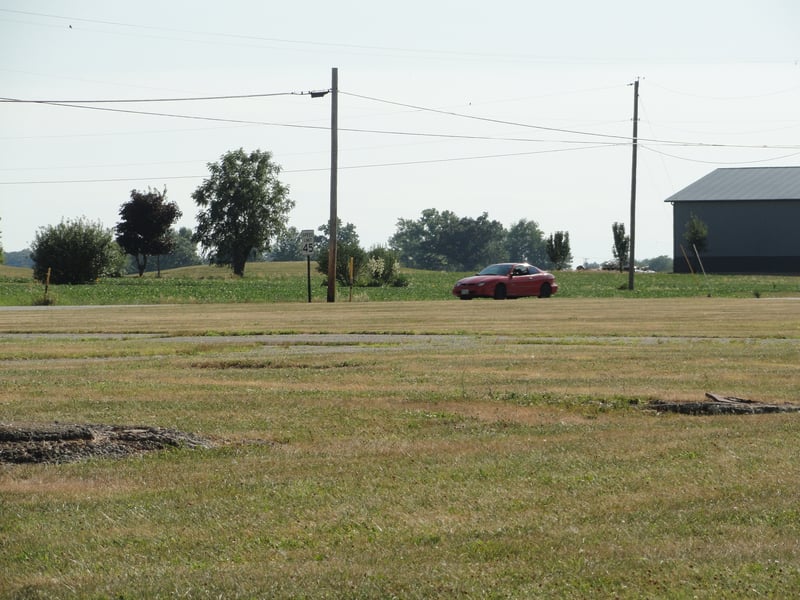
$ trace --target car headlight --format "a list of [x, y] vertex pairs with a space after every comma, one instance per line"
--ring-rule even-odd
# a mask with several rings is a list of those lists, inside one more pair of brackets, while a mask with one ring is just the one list
[[482, 287], [487, 283], [484, 281], [477, 284], [478, 287]]

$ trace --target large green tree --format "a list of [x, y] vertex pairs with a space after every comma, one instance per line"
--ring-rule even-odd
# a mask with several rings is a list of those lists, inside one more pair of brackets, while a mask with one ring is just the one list
[[535, 265], [543, 265], [547, 263], [547, 255], [543, 233], [535, 221], [521, 219], [510, 227], [506, 236], [506, 250], [508, 260], [515, 262], [526, 261]]
[[489, 263], [500, 261], [506, 259], [505, 242], [506, 230], [499, 221], [489, 219], [488, 214], [484, 212], [477, 218], [464, 217], [459, 220], [458, 227], [447, 241], [447, 254], [449, 262], [454, 269], [462, 271], [477, 270]]
[[461, 218], [451, 211], [440, 212], [431, 208], [423, 211], [419, 220], [399, 219], [396, 232], [389, 241], [390, 248], [397, 252], [402, 263], [408, 267], [436, 270], [473, 270], [489, 263], [504, 259], [505, 255], [506, 232], [501, 223], [489, 219], [486, 212], [476, 219], [467, 217]]
[[289, 211], [293, 208], [294, 202], [290, 200], [288, 187], [277, 179], [282, 168], [272, 161], [272, 154], [267, 151], [256, 150], [248, 154], [242, 148], [223, 154], [219, 162], [208, 164], [210, 175], [191, 195], [201, 210], [197, 215], [197, 226], [194, 237], [215, 264], [230, 265], [236, 275], [243, 276], [246, 262], [254, 251], [259, 253], [269, 251], [271, 241], [285, 229]]
[[34, 263], [34, 277], [40, 281], [44, 281], [50, 268], [50, 282], [54, 284], [80, 284], [93, 282], [102, 276], [117, 276], [122, 273], [127, 257], [114, 239], [111, 230], [104, 228], [99, 222], [95, 223], [82, 219], [62, 221], [59, 225], [40, 228], [31, 247], [31, 257]]
[[148, 188], [147, 192], [132, 190], [130, 194], [130, 200], [122, 205], [119, 212], [121, 220], [116, 226], [116, 240], [126, 253], [134, 257], [140, 278], [146, 269], [149, 256], [156, 256], [169, 253], [174, 246], [175, 241], [170, 229], [173, 224], [182, 214], [176, 203], [167, 201], [166, 190], [160, 191]]
[[451, 211], [440, 212], [432, 208], [422, 210], [420, 218], [416, 220], [408, 219], [399, 219], [397, 223], [396, 232], [389, 240], [389, 246], [398, 253], [403, 264], [412, 268], [435, 270], [445, 270], [449, 268], [447, 253], [447, 239], [452, 231], [458, 227], [459, 217]]

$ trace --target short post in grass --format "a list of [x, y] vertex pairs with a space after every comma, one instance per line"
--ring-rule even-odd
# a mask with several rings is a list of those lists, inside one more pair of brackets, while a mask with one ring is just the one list
[[353, 295], [354, 277], [354, 257], [350, 256], [349, 259], [349, 276], [350, 284], [349, 297], [349, 301], [352, 302]]

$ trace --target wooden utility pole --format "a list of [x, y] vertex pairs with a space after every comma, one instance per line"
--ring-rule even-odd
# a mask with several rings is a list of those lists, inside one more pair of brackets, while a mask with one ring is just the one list
[[335, 302], [336, 290], [337, 227], [337, 196], [338, 166], [338, 68], [332, 68], [331, 101], [331, 159], [330, 182], [330, 202], [328, 276], [327, 289], [327, 302]]
[[636, 223], [635, 218], [636, 196], [637, 166], [638, 128], [638, 108], [639, 86], [639, 78], [634, 81], [633, 137], [632, 142], [632, 161], [631, 184], [630, 221], [630, 237], [628, 289], [633, 291], [634, 287], [635, 257], [635, 239]]

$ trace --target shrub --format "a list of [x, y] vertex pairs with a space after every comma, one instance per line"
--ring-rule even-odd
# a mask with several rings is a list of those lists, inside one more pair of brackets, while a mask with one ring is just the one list
[[126, 256], [114, 239], [111, 231], [102, 227], [101, 223], [93, 223], [82, 218], [74, 221], [62, 221], [59, 225], [42, 227], [37, 233], [31, 249], [31, 257], [34, 263], [34, 277], [40, 281], [44, 281], [50, 268], [50, 283], [55, 284], [79, 284], [92, 282], [103, 276], [120, 276], [125, 268]]

